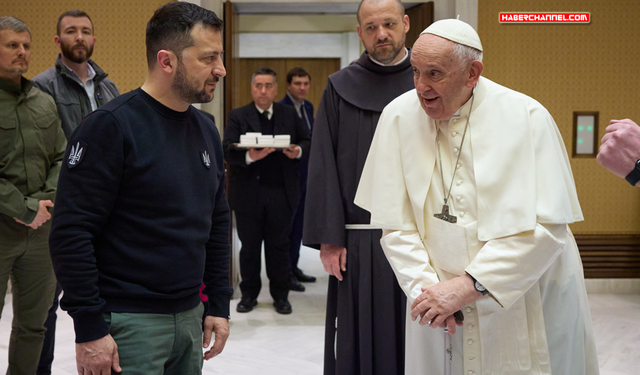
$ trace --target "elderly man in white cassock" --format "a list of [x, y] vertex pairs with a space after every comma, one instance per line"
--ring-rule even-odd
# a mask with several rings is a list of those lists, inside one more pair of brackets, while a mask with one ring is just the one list
[[[445, 361], [454, 374], [571, 375], [599, 373], [590, 314], [579, 253], [568, 224], [583, 220], [564, 143], [553, 119], [547, 110], [532, 98], [499, 85], [483, 77], [482, 46], [478, 35], [470, 25], [458, 20], [441, 20], [427, 28], [414, 45], [411, 57], [416, 88], [393, 100], [382, 113], [358, 188], [355, 204], [371, 212], [371, 224], [383, 228], [382, 246], [401, 286], [408, 297], [408, 318], [419, 322], [407, 323], [406, 374], [444, 374]], [[447, 344], [445, 326], [451, 336]]]

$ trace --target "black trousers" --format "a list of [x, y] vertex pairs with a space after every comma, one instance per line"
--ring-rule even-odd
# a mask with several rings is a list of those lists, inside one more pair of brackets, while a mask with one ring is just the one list
[[260, 272], [261, 268], [261, 249], [263, 240], [265, 247], [265, 259], [267, 275], [270, 281], [269, 288], [271, 296], [275, 299], [287, 299], [289, 290], [290, 261], [289, 252], [289, 235], [293, 218], [293, 209], [288, 202], [284, 187], [266, 187], [262, 186], [260, 192], [259, 205], [250, 211], [235, 211], [239, 238], [242, 243], [240, 254], [240, 271], [242, 279], [240, 286], [243, 297], [257, 298], [261, 288]]
[[302, 160], [298, 165], [298, 173], [300, 184], [300, 198], [298, 206], [295, 211], [291, 231], [289, 236], [290, 240], [290, 263], [292, 272], [296, 268], [299, 260], [301, 244], [302, 244], [303, 228], [307, 182], [308, 172], [308, 155], [305, 159], [304, 155]]
[[303, 232], [304, 207], [306, 194], [306, 190], [302, 190], [300, 202], [293, 219], [292, 228], [289, 236], [290, 242], [289, 253], [291, 270], [293, 271], [297, 266], [299, 260], [301, 244]]

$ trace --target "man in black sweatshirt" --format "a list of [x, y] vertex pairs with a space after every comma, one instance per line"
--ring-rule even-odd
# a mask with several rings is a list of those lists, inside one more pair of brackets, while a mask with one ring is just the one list
[[[51, 253], [57, 278], [64, 291], [61, 306], [75, 320], [77, 368], [81, 374], [116, 372], [154, 374], [201, 374], [204, 348], [208, 348], [213, 333], [216, 341], [204, 355], [206, 360], [222, 352], [229, 332], [229, 302], [232, 291], [229, 285], [229, 211], [225, 195], [223, 152], [213, 117], [192, 107], [191, 103], [212, 101], [216, 82], [226, 74], [222, 61], [221, 20], [212, 12], [186, 2], [171, 2], [157, 10], [147, 26], [146, 39], [149, 74], [143, 86], [114, 100], [87, 116], [70, 138], [60, 178], [50, 241]], [[203, 281], [210, 304], [206, 312], [199, 298], [199, 289]]]

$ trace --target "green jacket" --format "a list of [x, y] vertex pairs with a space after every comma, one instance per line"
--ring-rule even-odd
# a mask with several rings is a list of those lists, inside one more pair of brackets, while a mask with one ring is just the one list
[[66, 144], [66, 139], [62, 130], [55, 103], [52, 97], [34, 87], [32, 82], [23, 77], [20, 85], [0, 78], [0, 216], [5, 215], [11, 218], [16, 218], [28, 224], [33, 221], [39, 208], [39, 200], [54, 201], [60, 169], [63, 161]]

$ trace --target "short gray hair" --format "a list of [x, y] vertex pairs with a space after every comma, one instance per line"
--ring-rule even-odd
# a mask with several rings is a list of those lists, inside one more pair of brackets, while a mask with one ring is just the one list
[[10, 30], [18, 33], [27, 31], [31, 37], [30, 31], [27, 25], [22, 21], [14, 17], [8, 16], [0, 17], [0, 31], [5, 30]]
[[267, 68], [258, 68], [253, 74], [251, 80], [251, 86], [253, 86], [255, 77], [258, 75], [269, 75], [273, 76], [274, 84], [277, 84], [277, 73], [271, 69]]
[[465, 66], [469, 63], [475, 60], [482, 62], [483, 52], [475, 48], [453, 42], [455, 43], [453, 54], [457, 60], [460, 65]]

